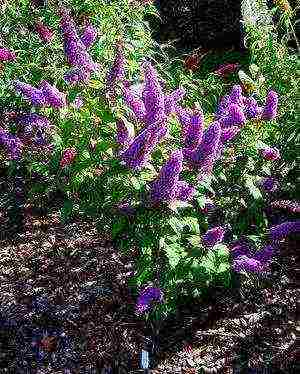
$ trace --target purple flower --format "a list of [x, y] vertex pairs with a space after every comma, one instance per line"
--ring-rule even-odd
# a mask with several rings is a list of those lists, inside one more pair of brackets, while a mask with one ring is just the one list
[[272, 259], [276, 252], [276, 250], [273, 246], [269, 245], [266, 246], [255, 254], [253, 258], [256, 260], [261, 262], [261, 264], [265, 264], [270, 260]]
[[165, 111], [165, 115], [168, 116], [172, 113], [175, 112], [175, 108], [179, 101], [181, 101], [184, 97], [186, 93], [185, 89], [181, 88], [175, 90], [169, 95], [165, 95], [164, 100]]
[[4, 48], [0, 48], [0, 62], [11, 61], [16, 59], [16, 56], [14, 52], [9, 50], [10, 49]]
[[146, 112], [145, 119], [146, 124], [150, 125], [154, 123], [160, 123], [164, 122], [166, 118], [165, 111], [164, 100], [164, 96], [162, 88], [158, 78], [158, 74], [152, 65], [148, 62], [144, 62], [142, 66], [144, 73], [144, 77], [145, 81], [142, 96], [145, 107]]
[[158, 288], [152, 287], [145, 287], [140, 294], [138, 300], [137, 299], [136, 310], [137, 314], [141, 314], [149, 310], [151, 306], [152, 302], [156, 301], [157, 302], [163, 302], [163, 295], [162, 291]]
[[239, 272], [243, 271], [250, 272], [262, 272], [263, 270], [263, 266], [260, 261], [250, 258], [246, 256], [241, 256], [239, 257], [233, 261], [233, 267], [234, 271]]
[[77, 109], [81, 108], [84, 104], [84, 101], [82, 97], [80, 96], [76, 96], [76, 97], [73, 103], [72, 103], [75, 108]]
[[187, 128], [185, 132], [185, 137], [184, 141], [187, 148], [193, 149], [197, 147], [198, 147], [202, 140], [203, 134], [204, 117], [202, 112], [197, 112], [192, 115], [190, 119], [190, 123]]
[[118, 42], [116, 46], [116, 50], [115, 59], [111, 68], [108, 72], [106, 78], [106, 83], [107, 91], [110, 95], [114, 96], [115, 94], [115, 86], [118, 81], [122, 81], [125, 77], [125, 59], [123, 47], [122, 41]]
[[203, 138], [201, 143], [195, 150], [185, 149], [183, 151], [184, 156], [190, 164], [191, 166], [197, 168], [201, 168], [205, 172], [211, 172], [212, 167], [218, 153], [219, 145], [220, 147], [221, 129], [219, 122], [213, 122], [209, 127], [204, 133]]
[[196, 189], [192, 186], [187, 183], [188, 182], [182, 181], [178, 181], [177, 185], [176, 186], [177, 191], [176, 192], [176, 199], [180, 200], [181, 201], [188, 201], [193, 197], [196, 192]]
[[64, 75], [64, 80], [68, 83], [75, 84], [82, 81], [83, 82], [88, 83], [89, 79], [90, 79], [91, 73], [89, 70], [85, 70], [84, 68], [74, 68], [70, 70]]
[[181, 150], [177, 150], [172, 153], [169, 159], [166, 163], [162, 168], [158, 177], [151, 185], [150, 197], [152, 201], [169, 201], [173, 200], [176, 196], [177, 191], [176, 187], [179, 180], [179, 175], [182, 170], [183, 155]]
[[137, 96], [132, 93], [129, 87], [124, 87], [123, 93], [124, 95], [124, 100], [126, 104], [133, 112], [136, 117], [139, 121], [143, 121], [146, 113], [144, 104], [142, 100]]
[[239, 107], [243, 107], [243, 100], [242, 89], [240, 85], [234, 85], [231, 92], [229, 96], [230, 100], [231, 103], [234, 104], [238, 105]]
[[249, 98], [244, 97], [243, 99], [244, 109], [244, 113], [246, 117], [247, 118], [251, 119], [252, 118], [258, 117], [261, 115], [262, 109], [263, 108], [259, 107], [257, 102], [253, 97], [249, 97]]
[[298, 221], [285, 222], [279, 225], [273, 226], [269, 229], [269, 235], [273, 241], [278, 241], [285, 238], [286, 237], [290, 234], [293, 233], [299, 233], [300, 229], [300, 220], [296, 220]]
[[227, 128], [225, 127], [229, 127], [233, 125], [242, 125], [246, 122], [246, 118], [241, 108], [236, 104], [231, 104], [226, 112], [226, 114], [218, 119], [218, 121], [222, 127]]
[[[82, 41], [79, 37], [76, 30], [76, 26], [68, 10], [64, 9], [60, 9], [61, 19], [61, 28], [63, 33], [64, 41], [64, 48], [66, 57], [69, 64], [88, 72], [96, 71], [98, 68], [98, 64], [94, 63], [94, 62], [88, 52], [86, 47]], [[86, 77], [86, 73], [82, 76]], [[81, 77], [81, 75], [78, 76]]]
[[50, 122], [49, 119], [43, 116], [39, 115], [35, 113], [29, 113], [31, 114], [26, 114], [19, 117], [18, 117], [16, 121], [17, 121], [18, 125], [21, 125], [25, 127], [30, 127], [30, 129], [46, 129], [50, 126]]
[[66, 99], [66, 94], [65, 94], [61, 92], [54, 86], [50, 85], [47, 81], [43, 80], [42, 80], [39, 86], [40, 89], [44, 95], [45, 98], [48, 104], [54, 108], [62, 108], [67, 106]]
[[278, 149], [274, 147], [275, 148], [267, 147], [262, 149], [261, 148], [261, 153], [264, 159], [271, 161], [274, 161], [280, 158], [280, 153]]
[[16, 91], [20, 93], [24, 96], [24, 98], [30, 101], [33, 106], [45, 106], [46, 104], [46, 99], [44, 94], [41, 90], [34, 87], [28, 84], [19, 81], [15, 81], [14, 84]]
[[227, 142], [235, 138], [236, 135], [240, 132], [240, 128], [236, 126], [232, 126], [234, 127], [225, 128], [227, 129], [222, 130], [220, 142], [223, 143]]
[[269, 177], [265, 177], [267, 178], [262, 178], [262, 179], [259, 183], [261, 187], [262, 187], [264, 191], [269, 192], [273, 192], [277, 190], [279, 185], [277, 180], [273, 178]]
[[117, 123], [117, 141], [119, 145], [124, 146], [129, 146], [134, 136], [134, 130], [132, 126], [128, 126], [123, 120], [118, 120]]
[[229, 95], [226, 95], [222, 97], [217, 107], [215, 114], [215, 120], [216, 120], [221, 116], [226, 115], [229, 107], [231, 103], [231, 100]]
[[209, 230], [203, 235], [202, 239], [204, 244], [209, 247], [212, 247], [218, 243], [222, 242], [222, 241], [224, 237], [224, 229], [221, 227], [216, 227]]
[[89, 24], [85, 27], [83, 35], [81, 36], [81, 40], [83, 44], [84, 44], [86, 48], [90, 48], [95, 41], [97, 37], [97, 30], [90, 24]]
[[178, 118], [181, 125], [182, 125], [183, 131], [187, 131], [186, 130], [190, 124], [192, 114], [192, 110], [189, 108], [182, 108], [181, 106], [177, 105], [175, 105], [175, 112]]
[[261, 115], [261, 118], [264, 120], [272, 120], [276, 117], [277, 113], [278, 101], [278, 94], [274, 91], [269, 91], [268, 96], [267, 94], [266, 104]]
[[167, 133], [167, 128], [155, 125], [151, 125], [146, 128], [137, 136], [135, 138], [126, 151], [122, 154], [122, 158], [125, 163], [127, 167], [132, 168], [137, 170], [145, 166], [151, 153], [152, 153], [155, 147]]
[[35, 25], [35, 28], [41, 39], [45, 42], [50, 42], [53, 38], [54, 34], [53, 30], [52, 30], [47, 26], [42, 23], [43, 22], [37, 21]]
[[17, 137], [0, 128], [0, 146], [3, 147], [7, 155], [8, 159], [13, 160], [18, 160], [21, 158], [22, 150], [22, 144], [21, 140]]
[[300, 205], [298, 201], [278, 200], [280, 201], [275, 201], [270, 204], [272, 208], [276, 208], [285, 209], [293, 213], [300, 213]]

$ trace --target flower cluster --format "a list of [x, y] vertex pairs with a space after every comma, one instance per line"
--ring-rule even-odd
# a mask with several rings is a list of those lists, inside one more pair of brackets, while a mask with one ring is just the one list
[[113, 99], [115, 99], [116, 95], [116, 87], [117, 82], [122, 82], [125, 78], [125, 65], [124, 46], [122, 41], [121, 40], [117, 42], [116, 46], [116, 50], [115, 59], [112, 66], [111, 67], [107, 74], [106, 79], [106, 89], [108, 96], [112, 98]]
[[17, 80], [14, 84], [16, 91], [22, 94], [24, 98], [28, 100], [34, 106], [39, 106], [43, 107], [50, 106], [54, 108], [61, 108], [66, 107], [67, 103], [66, 102], [66, 94], [59, 91], [56, 87], [51, 85], [45, 80], [41, 81], [39, 86], [40, 87], [36, 88], [27, 83], [21, 82]]
[[64, 49], [67, 61], [74, 68], [65, 74], [65, 80], [70, 83], [76, 83], [80, 81], [88, 82], [90, 78], [91, 73], [96, 71], [98, 69], [98, 65], [94, 62], [88, 52], [88, 48], [93, 44], [96, 38], [96, 30], [91, 25], [87, 25], [82, 37], [80, 38], [77, 32], [75, 23], [72, 18], [69, 11], [64, 8], [60, 8], [61, 22], [61, 28], [64, 40]]
[[210, 247], [212, 247], [219, 243], [223, 241], [225, 231], [224, 230], [222, 227], [215, 227], [209, 230], [203, 235], [202, 240], [205, 246]]
[[162, 291], [158, 288], [152, 287], [145, 287], [141, 292], [137, 301], [136, 307], [136, 311], [138, 315], [144, 313], [150, 309], [151, 305], [154, 301], [158, 302], [162, 302], [163, 300], [163, 295]]
[[155, 147], [162, 139], [167, 133], [167, 128], [162, 126], [156, 125], [154, 124], [144, 129], [140, 134], [135, 137], [126, 150], [122, 152], [121, 157], [126, 166], [133, 169], [138, 170], [145, 166], [147, 163], [149, 158]]
[[279, 241], [285, 238], [289, 235], [293, 233], [299, 233], [300, 231], [300, 220], [295, 221], [285, 222], [275, 226], [272, 226], [269, 230], [269, 235], [272, 241]]
[[11, 61], [15, 60], [16, 58], [16, 56], [14, 52], [9, 50], [10, 49], [4, 48], [0, 48], [0, 62]]
[[9, 132], [4, 130], [0, 127], [0, 149], [3, 148], [8, 159], [11, 160], [18, 160], [21, 158], [23, 145], [21, 141], [18, 137], [11, 134]]
[[228, 64], [223, 64], [219, 66], [217, 70], [216, 70], [213, 72], [223, 78], [227, 78], [230, 74], [234, 73], [239, 67], [240, 65], [237, 63], [226, 63]]
[[177, 199], [185, 201], [190, 199], [195, 192], [194, 188], [183, 181], [179, 181], [179, 175], [183, 168], [183, 159], [182, 150], [177, 150], [172, 153], [169, 159], [166, 163], [161, 169], [159, 175], [157, 179], [151, 183], [150, 198], [152, 202], [157, 202], [162, 201], [169, 202]]
[[42, 40], [43, 41], [47, 43], [51, 41], [52, 40], [54, 36], [54, 32], [47, 26], [40, 21], [37, 21], [35, 25], [35, 29], [39, 36]]
[[77, 153], [76, 149], [72, 148], [68, 148], [64, 150], [60, 163], [60, 167], [63, 168], [71, 164], [74, 160], [77, 154]]
[[50, 121], [45, 117], [39, 115], [35, 113], [30, 113], [32, 114], [28, 114], [20, 116], [15, 120], [18, 126], [18, 135], [22, 140], [24, 144], [31, 144], [37, 146], [44, 146], [48, 145], [47, 136], [47, 132], [50, 128]]
[[260, 180], [259, 184], [265, 192], [274, 192], [278, 189], [279, 185], [277, 180], [271, 177], [265, 177]]
[[287, 210], [292, 213], [300, 213], [300, 203], [297, 201], [279, 200], [271, 203], [270, 205], [272, 208], [283, 209]]
[[276, 148], [267, 147], [262, 149], [261, 150], [262, 157], [266, 160], [270, 161], [274, 161], [280, 158], [280, 153], [278, 149]]

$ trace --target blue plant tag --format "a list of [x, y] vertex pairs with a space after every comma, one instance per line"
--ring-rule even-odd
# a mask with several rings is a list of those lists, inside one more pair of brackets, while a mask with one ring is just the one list
[[142, 350], [141, 361], [141, 367], [144, 369], [148, 369], [149, 367], [149, 355], [148, 351]]

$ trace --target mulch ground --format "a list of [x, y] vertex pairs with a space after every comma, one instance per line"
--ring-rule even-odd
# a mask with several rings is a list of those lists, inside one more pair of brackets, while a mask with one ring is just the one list
[[[126, 283], [133, 266], [132, 259], [121, 255], [107, 238], [100, 238], [95, 225], [92, 221], [79, 220], [64, 225], [60, 223], [58, 214], [54, 211], [46, 217], [39, 216], [33, 209], [27, 209], [25, 231], [0, 242], [0, 373], [138, 373], [140, 368], [140, 355], [147, 331], [145, 323], [134, 315], [134, 299]], [[281, 254], [272, 267], [272, 272], [259, 279], [240, 277], [238, 287], [234, 290], [213, 290], [208, 300], [178, 307], [177, 315], [165, 322], [160, 332], [154, 373], [195, 373], [201, 368], [208, 372], [228, 372], [231, 367], [277, 368], [277, 372], [296, 373], [296, 298], [300, 296], [295, 283], [296, 261], [296, 242], [289, 241], [282, 246]]]

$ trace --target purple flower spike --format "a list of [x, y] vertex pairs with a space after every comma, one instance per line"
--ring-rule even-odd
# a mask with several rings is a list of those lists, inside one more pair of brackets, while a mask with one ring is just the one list
[[213, 122], [209, 127], [204, 133], [202, 141], [200, 145], [195, 150], [185, 149], [183, 150], [184, 158], [189, 162], [192, 167], [197, 168], [201, 168], [205, 172], [211, 172], [212, 166], [216, 158], [220, 146], [221, 130], [220, 124], [217, 122]]
[[91, 25], [89, 24], [85, 27], [83, 35], [81, 36], [81, 40], [83, 44], [84, 44], [86, 48], [90, 48], [94, 43], [97, 37], [97, 30]]
[[82, 81], [83, 82], [88, 83], [91, 73], [90, 71], [79, 68], [74, 68], [70, 70], [64, 75], [64, 79], [67, 83], [74, 84], [75, 84]]
[[298, 221], [285, 222], [279, 225], [273, 226], [271, 227], [269, 231], [269, 235], [273, 241], [278, 241], [283, 239], [292, 233], [299, 233], [300, 231], [300, 220], [296, 220]]
[[224, 237], [224, 229], [221, 227], [216, 227], [207, 231], [204, 235], [202, 239], [204, 244], [209, 247], [212, 247], [218, 243], [222, 242], [222, 241]]
[[274, 161], [280, 158], [280, 153], [278, 149], [274, 147], [275, 148], [268, 147], [261, 150], [261, 155], [262, 153], [263, 158], [269, 161]]
[[261, 117], [264, 120], [272, 120], [277, 116], [278, 100], [278, 94], [274, 91], [269, 91], [268, 95], [267, 96], [266, 104], [263, 110]]
[[183, 181], [179, 181], [177, 184], [176, 200], [177, 199], [181, 201], [189, 201], [193, 197], [196, 192], [196, 189], [192, 186], [187, 183], [188, 182]]
[[48, 104], [54, 108], [62, 108], [67, 106], [66, 99], [66, 94], [62, 93], [55, 87], [49, 84], [47, 81], [43, 80], [40, 84], [39, 87], [40, 89], [43, 93]]
[[115, 87], [114, 87], [118, 81], [122, 81], [125, 77], [125, 59], [123, 47], [123, 43], [122, 42], [118, 42], [116, 46], [116, 50], [115, 59], [111, 68], [108, 72], [107, 75], [106, 80], [107, 88], [107, 92], [113, 95], [115, 95]]
[[222, 129], [221, 138], [220, 142], [223, 143], [230, 141], [235, 138], [238, 133], [240, 132], [240, 128], [236, 126], [234, 126], [223, 130]]
[[139, 296], [138, 301], [137, 299], [136, 310], [137, 314], [141, 314], [144, 313], [150, 309], [151, 305], [154, 301], [159, 302], [163, 302], [163, 295], [162, 291], [158, 288], [152, 287], [145, 287], [147, 288], [143, 289]]
[[21, 158], [22, 152], [22, 144], [21, 140], [17, 137], [0, 128], [0, 147], [3, 147], [9, 160], [18, 160]]
[[16, 58], [16, 56], [14, 52], [9, 50], [10, 49], [4, 48], [0, 48], [0, 62], [11, 61], [15, 60]]
[[148, 62], [144, 62], [142, 66], [143, 68], [145, 81], [142, 96], [145, 107], [146, 112], [145, 119], [146, 124], [150, 125], [154, 123], [161, 123], [165, 121], [166, 117], [165, 113], [164, 98], [163, 90], [158, 78], [158, 74], [152, 64]]
[[236, 104], [231, 104], [228, 109], [225, 116], [224, 117], [220, 117], [218, 121], [223, 128], [229, 127], [233, 125], [241, 125], [245, 124], [246, 120], [246, 118], [241, 108]]
[[185, 138], [184, 142], [186, 147], [192, 149], [198, 147], [202, 140], [203, 134], [204, 117], [202, 112], [198, 112], [191, 116], [190, 121], [190, 123], [185, 133]]
[[231, 103], [234, 104], [238, 105], [239, 107], [243, 107], [243, 100], [242, 89], [240, 85], [234, 85], [231, 92], [229, 96], [230, 98]]
[[28, 84], [19, 81], [15, 81], [14, 84], [16, 91], [20, 93], [24, 96], [24, 98], [30, 101], [33, 106], [44, 106], [46, 105], [46, 101], [44, 93], [41, 90], [34, 87]]
[[263, 264], [265, 264], [272, 259], [276, 252], [276, 250], [273, 246], [269, 245], [268, 245], [255, 254], [254, 259], [261, 262]]
[[259, 184], [263, 189], [266, 192], [273, 192], [277, 190], [279, 186], [279, 184], [277, 180], [273, 178], [269, 177], [265, 177], [267, 178], [262, 178], [262, 179], [259, 183]]
[[287, 210], [292, 213], [300, 213], [300, 205], [299, 201], [282, 200], [278, 200], [276, 201], [275, 201], [270, 204], [272, 208], [284, 209]]
[[159, 177], [151, 184], [150, 199], [153, 201], [170, 201], [175, 199], [177, 191], [176, 187], [179, 180], [179, 175], [182, 170], [183, 166], [182, 164], [183, 160], [182, 150], [177, 150], [172, 153], [169, 159], [166, 163], [162, 168], [160, 172]]
[[122, 154], [122, 158], [125, 163], [127, 167], [132, 168], [138, 170], [145, 166], [151, 153], [152, 153], [155, 147], [167, 133], [167, 128], [155, 125], [151, 125], [145, 129], [137, 136], [135, 138], [126, 151]]
[[123, 120], [119, 120], [118, 122], [117, 120], [117, 141], [119, 145], [124, 146], [128, 146], [131, 142], [134, 136], [134, 129], [126, 124]]
[[243, 256], [239, 257], [233, 261], [233, 267], [234, 271], [239, 272], [243, 271], [250, 272], [262, 272], [263, 270], [263, 266], [260, 261], [258, 261], [252, 258], [246, 257], [248, 256]]
[[165, 115], [168, 116], [172, 113], [176, 113], [176, 111], [175, 109], [178, 104], [178, 102], [182, 100], [184, 97], [186, 93], [185, 89], [181, 88], [174, 90], [170, 95], [165, 95], [164, 100], [165, 111]]
[[25, 127], [29, 126], [30, 128], [41, 129], [45, 129], [49, 127], [50, 126], [50, 122], [49, 119], [43, 116], [39, 115], [35, 113], [33, 113], [29, 114], [23, 115], [17, 118], [17, 121], [18, 125], [27, 126]]
[[125, 86], [124, 91], [124, 99], [126, 104], [133, 112], [136, 117], [139, 121], [143, 121], [146, 113], [145, 107], [143, 102], [140, 98], [133, 94], [129, 88]]
[[229, 107], [231, 103], [231, 100], [229, 95], [226, 95], [222, 97], [217, 107], [217, 109], [215, 113], [215, 120], [216, 120], [221, 116], [226, 115]]

